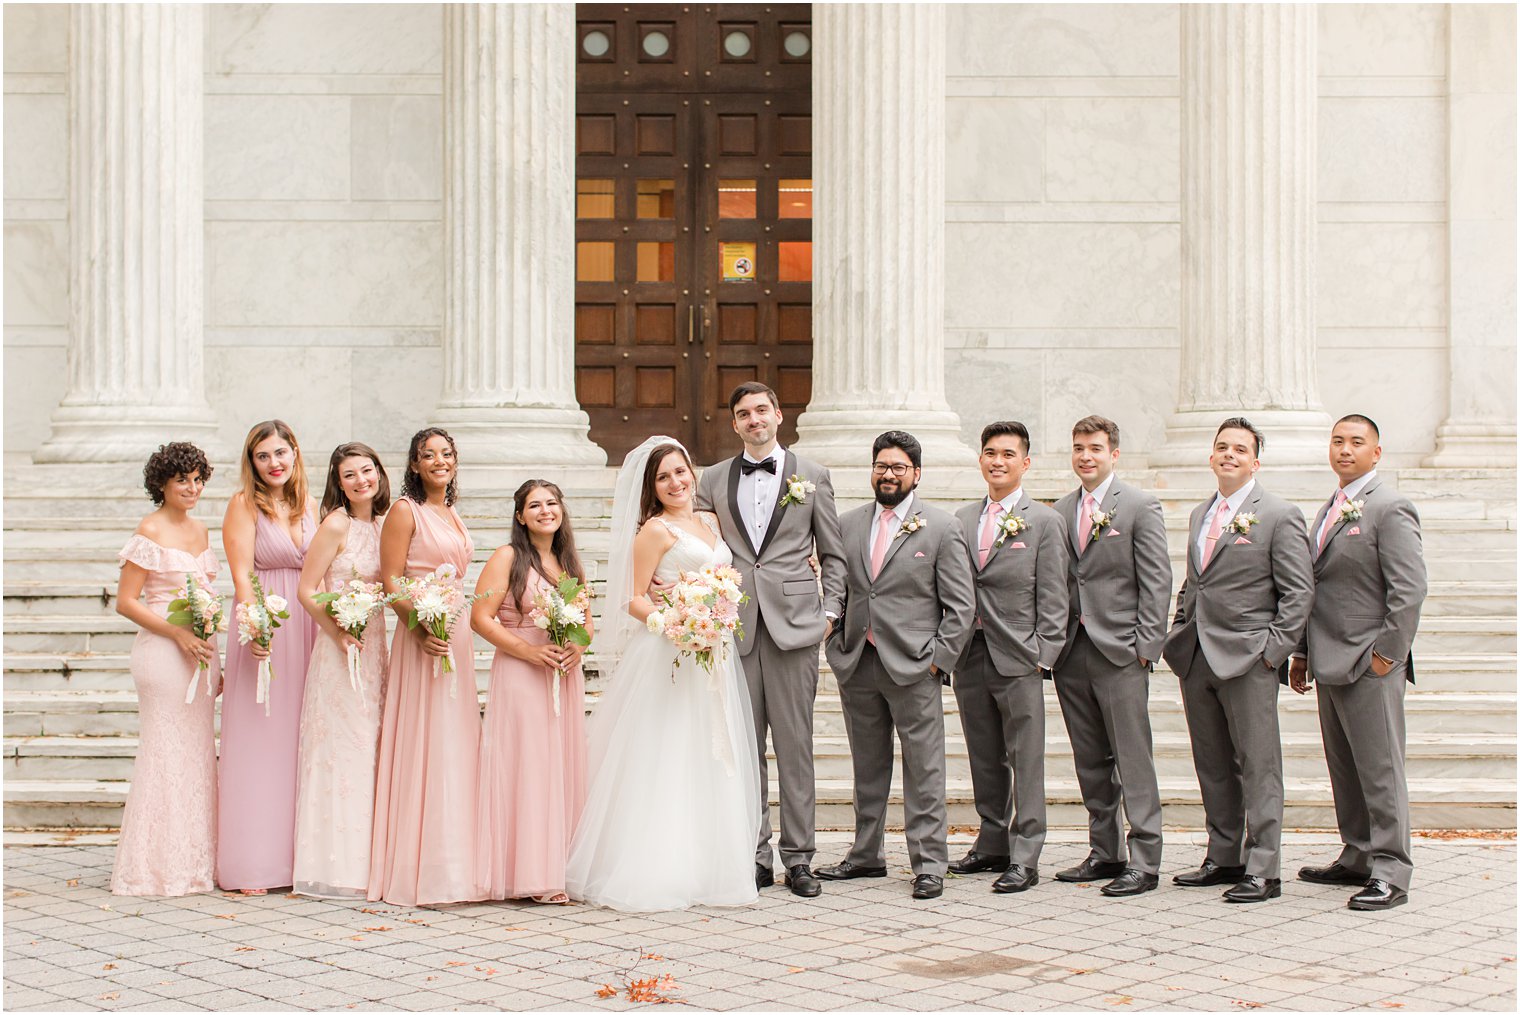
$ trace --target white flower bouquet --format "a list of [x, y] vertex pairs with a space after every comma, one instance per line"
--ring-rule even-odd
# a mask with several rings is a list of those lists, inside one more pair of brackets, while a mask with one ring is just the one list
[[[313, 601], [322, 603], [339, 628], [356, 640], [362, 640], [369, 622], [376, 613], [400, 597], [401, 593], [385, 594], [382, 583], [361, 581], [356, 576], [338, 590], [314, 595]], [[362, 693], [359, 648], [354, 645], [347, 645], [347, 661], [351, 685], [356, 693]]]
[[[239, 644], [256, 644], [268, 649], [281, 620], [289, 618], [287, 601], [279, 595], [267, 594], [255, 573], [250, 570], [249, 575], [254, 597], [252, 601], [239, 603], [236, 608]], [[273, 678], [272, 659], [267, 656], [259, 661], [255, 701], [264, 705], [266, 718], [270, 715], [270, 686]]]
[[[399, 577], [392, 579], [401, 591], [400, 598], [410, 600], [413, 610], [408, 620], [408, 629], [415, 629], [419, 623], [424, 624], [433, 636], [445, 642], [450, 641], [450, 631], [457, 618], [477, 600], [492, 593], [488, 591], [473, 595], [465, 595], [457, 567], [445, 562], [429, 574], [419, 577]], [[456, 673], [450, 653], [441, 657], [435, 676], [440, 672]], [[450, 697], [457, 697], [457, 676], [453, 676], [450, 683]]]
[[[555, 588], [541, 590], [534, 596], [532, 608], [529, 615], [536, 627], [546, 632], [554, 645], [561, 647], [573, 643], [583, 647], [589, 646], [591, 638], [585, 623], [589, 616], [591, 592], [587, 585], [568, 575], [563, 577]], [[553, 696], [554, 715], [560, 715], [560, 684], [565, 674], [563, 668], [557, 666], [554, 671]]]
[[[227, 629], [228, 623], [223, 599], [208, 582], [187, 572], [185, 585], [179, 597], [170, 602], [166, 618], [170, 624], [189, 627], [196, 636], [203, 640]], [[209, 664], [201, 662], [192, 676], [186, 695], [186, 704], [192, 703], [201, 670], [206, 672], [206, 694], [215, 697], [209, 673]]]

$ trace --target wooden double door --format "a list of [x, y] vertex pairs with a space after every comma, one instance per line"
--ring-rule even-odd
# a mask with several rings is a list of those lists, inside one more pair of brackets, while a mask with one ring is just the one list
[[732, 454], [739, 444], [729, 425], [728, 395], [742, 381], [761, 380], [777, 391], [785, 418], [781, 440], [789, 443], [811, 393], [812, 313], [811, 29], [809, 5], [582, 5], [577, 6], [576, 391], [581, 406], [591, 417], [591, 435], [614, 463], [651, 433], [680, 438], [703, 465]]

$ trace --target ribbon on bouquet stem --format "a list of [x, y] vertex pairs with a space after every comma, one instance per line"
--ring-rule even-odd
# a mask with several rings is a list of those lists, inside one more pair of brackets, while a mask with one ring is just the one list
[[256, 686], [255, 701], [264, 705], [265, 718], [270, 716], [270, 683], [272, 679], [272, 661], [267, 657], [259, 661]]
[[349, 677], [352, 689], [362, 697], [360, 658], [360, 650], [358, 646], [353, 644], [347, 644], [346, 651]]
[[727, 689], [724, 681], [718, 670], [719, 664], [726, 659], [727, 645], [723, 644], [714, 650], [712, 664], [707, 670], [713, 715], [712, 751], [714, 759], [721, 762], [727, 776], [734, 776], [733, 745], [729, 734]]
[[192, 677], [189, 683], [185, 697], [185, 705], [193, 703], [196, 691], [202, 672], [205, 673], [206, 692], [207, 696], [215, 697], [210, 674], [210, 667], [204, 664], [196, 663], [192, 671]]

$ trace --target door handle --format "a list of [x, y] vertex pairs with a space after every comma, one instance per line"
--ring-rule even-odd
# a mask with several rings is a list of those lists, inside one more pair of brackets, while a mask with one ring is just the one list
[[688, 306], [688, 344], [695, 344], [695, 318], [694, 316], [695, 308], [694, 304]]

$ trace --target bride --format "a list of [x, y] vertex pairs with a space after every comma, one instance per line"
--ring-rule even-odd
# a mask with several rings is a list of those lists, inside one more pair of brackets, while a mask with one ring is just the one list
[[758, 757], [747, 690], [733, 648], [709, 672], [644, 625], [657, 606], [647, 594], [652, 578], [672, 584], [681, 572], [733, 561], [712, 515], [694, 513], [696, 481], [686, 450], [672, 438], [656, 436], [629, 453], [620, 472], [614, 498], [607, 603], [597, 646], [599, 655], [617, 660], [587, 729], [591, 784], [567, 862], [567, 891], [572, 898], [624, 911], [659, 911], [698, 905], [743, 905], [758, 898], [752, 860], [760, 816]]

